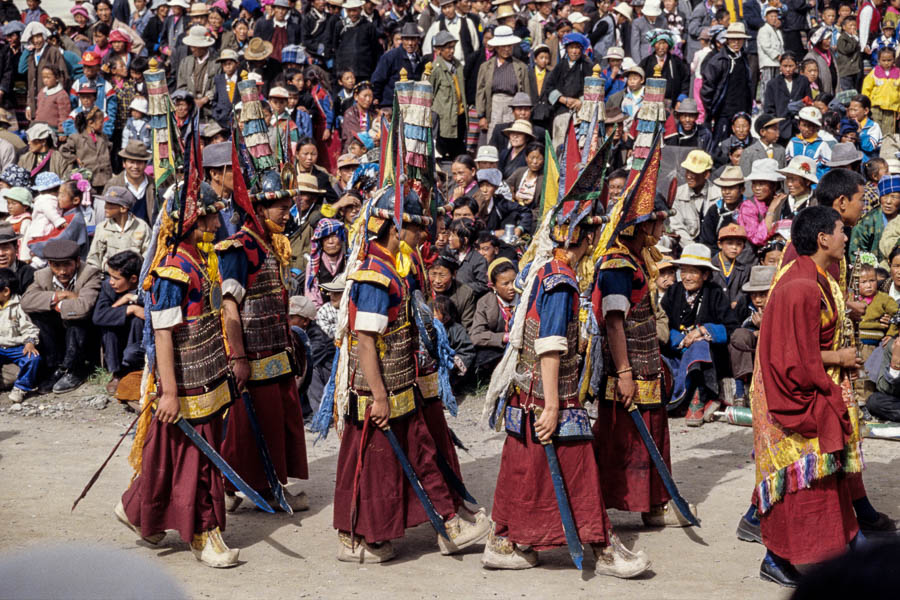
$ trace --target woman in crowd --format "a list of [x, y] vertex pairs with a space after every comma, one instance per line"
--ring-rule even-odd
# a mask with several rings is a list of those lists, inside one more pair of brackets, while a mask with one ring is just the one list
[[739, 156], [738, 163], [732, 163], [731, 159], [731, 155], [736, 147], [745, 148], [749, 146], [754, 140], [750, 134], [751, 126], [751, 119], [750, 115], [744, 112], [738, 112], [731, 119], [731, 133], [728, 138], [719, 143], [713, 157], [717, 166], [729, 164], [739, 164]]
[[544, 145], [539, 142], [530, 142], [525, 149], [526, 165], [517, 169], [507, 181], [509, 187], [513, 195], [513, 200], [521, 205], [530, 207], [534, 215], [533, 223], [539, 223], [537, 212], [540, 207], [540, 200], [543, 189]]
[[342, 151], [346, 152], [350, 142], [359, 132], [367, 132], [376, 123], [377, 113], [372, 107], [374, 98], [372, 85], [367, 81], [357, 83], [353, 90], [353, 96], [354, 104], [344, 113], [341, 128]]
[[458, 260], [449, 247], [436, 257], [428, 272], [433, 294], [447, 296], [453, 301], [459, 311], [461, 321], [468, 331], [473, 325], [476, 302], [475, 295], [468, 286], [456, 281], [456, 273], [460, 265]]
[[449, 191], [449, 199], [454, 202], [463, 196], [470, 195], [474, 195], [478, 193], [478, 186], [476, 178], [477, 167], [473, 158], [468, 154], [462, 154], [455, 159], [451, 166], [451, 172], [454, 185]]
[[311, 239], [311, 251], [307, 271], [304, 295], [315, 304], [317, 308], [325, 302], [321, 294], [320, 286], [336, 279], [346, 269], [347, 239], [347, 232], [343, 222], [329, 218], [322, 218], [316, 226]]
[[509, 141], [509, 146], [501, 152], [499, 164], [504, 179], [511, 177], [517, 169], [526, 166], [526, 159], [527, 155], [526, 148], [529, 143], [535, 140], [530, 122], [523, 120], [516, 120], [511, 126], [503, 130]]

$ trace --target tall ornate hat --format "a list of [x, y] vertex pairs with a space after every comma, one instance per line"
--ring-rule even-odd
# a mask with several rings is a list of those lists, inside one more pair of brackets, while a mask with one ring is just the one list
[[[368, 233], [372, 236], [377, 236], [386, 222], [393, 221], [395, 217], [395, 186], [390, 186], [377, 193], [369, 203], [366, 222]], [[431, 226], [432, 218], [424, 215], [422, 205], [419, 197], [415, 191], [408, 191], [404, 196], [401, 206], [402, 207], [401, 218], [403, 223], [411, 223], [426, 227]]]

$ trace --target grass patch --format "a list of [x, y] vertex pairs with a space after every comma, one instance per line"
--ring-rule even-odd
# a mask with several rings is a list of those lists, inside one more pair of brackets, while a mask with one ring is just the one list
[[105, 370], [104, 368], [97, 366], [87, 380], [87, 383], [99, 386], [105, 386], [112, 378], [112, 374]]

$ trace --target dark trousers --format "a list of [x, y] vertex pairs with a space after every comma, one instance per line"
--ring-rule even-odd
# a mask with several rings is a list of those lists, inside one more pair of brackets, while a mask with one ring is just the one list
[[144, 352], [142, 344], [143, 336], [144, 320], [133, 316], [128, 316], [125, 325], [118, 327], [100, 327], [104, 359], [107, 370], [115, 376], [120, 376], [132, 371], [139, 370], [143, 367], [144, 357]]
[[465, 113], [458, 117], [457, 131], [458, 131], [456, 138], [447, 138], [436, 136], [436, 149], [444, 159], [453, 160], [458, 156], [466, 152], [465, 142], [467, 130], [467, 122]]
[[713, 136], [713, 148], [717, 148], [719, 144], [731, 135], [731, 119], [732, 115], [727, 116], [723, 115], [717, 118], [712, 132]]
[[866, 403], [866, 407], [873, 416], [885, 420], [895, 422], [900, 422], [900, 398], [878, 391], [871, 393]]
[[751, 83], [750, 88], [753, 99], [755, 99], [757, 94], [757, 88], [759, 81], [760, 73], [758, 53], [748, 53], [747, 56], [750, 73]]
[[59, 314], [53, 311], [28, 314], [32, 321], [39, 330], [39, 349], [46, 368], [51, 373], [58, 368], [69, 371], [83, 367], [94, 355], [91, 351], [95, 346], [91, 344], [92, 336], [92, 324], [89, 319], [79, 320], [63, 320]]
[[784, 31], [783, 29], [782, 33], [784, 45], [784, 49], [793, 53], [799, 58], [803, 57], [806, 53], [803, 44], [801, 31]]

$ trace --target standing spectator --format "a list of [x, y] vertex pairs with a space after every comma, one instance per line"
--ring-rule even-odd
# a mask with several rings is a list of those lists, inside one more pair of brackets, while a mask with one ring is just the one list
[[670, 31], [662, 29], [648, 32], [650, 51], [638, 64], [649, 77], [666, 79], [665, 98], [668, 106], [675, 106], [690, 95], [691, 72], [689, 66], [679, 57], [671, 52], [676, 46]]
[[817, 164], [817, 177], [821, 178], [828, 170], [826, 163], [831, 159], [831, 149], [820, 133], [822, 125], [822, 116], [818, 109], [812, 106], [807, 106], [799, 110], [797, 118], [799, 134], [791, 139], [786, 148], [785, 158], [788, 162], [795, 156], [806, 156], [814, 160]]
[[864, 0], [860, 6], [857, 19], [859, 26], [859, 40], [860, 48], [864, 49], [868, 48], [878, 35], [881, 26], [882, 14], [880, 8], [883, 4], [884, 0]]
[[28, 143], [28, 150], [18, 159], [18, 165], [28, 171], [29, 175], [33, 180], [39, 173], [52, 172], [62, 178], [67, 175], [71, 167], [71, 162], [63, 153], [55, 149], [55, 135], [49, 126], [44, 123], [34, 123], [26, 132]]
[[896, 123], [900, 109], [900, 68], [894, 65], [894, 50], [885, 49], [879, 53], [877, 66], [865, 77], [862, 88], [862, 95], [866, 96], [871, 100], [872, 108], [872, 117], [879, 125], [884, 136], [891, 136], [897, 131]]
[[560, 60], [545, 82], [541, 100], [553, 107], [552, 131], [551, 136], [554, 147], [560, 147], [567, 133], [570, 115], [577, 112], [581, 107], [585, 78], [591, 75], [593, 64], [584, 54], [584, 50], [589, 47], [589, 42], [584, 35], [577, 33], [569, 33], [563, 39], [566, 56]]
[[442, 157], [451, 158], [462, 154], [465, 150], [465, 138], [467, 131], [466, 92], [465, 81], [462, 71], [462, 64], [454, 57], [454, 51], [457, 41], [453, 34], [442, 30], [433, 39], [435, 54], [430, 81], [433, 89], [433, 110], [437, 113], [436, 149]]
[[713, 142], [717, 143], [727, 137], [731, 117], [738, 112], [751, 113], [753, 99], [750, 84], [749, 66], [745, 55], [742, 51], [745, 41], [750, 37], [746, 35], [743, 23], [732, 23], [728, 28], [725, 35], [726, 43], [722, 49], [708, 58], [702, 69], [703, 83], [701, 90], [701, 98], [705, 108], [708, 121], [716, 123], [713, 132]]
[[604, 57], [611, 47], [623, 48], [623, 55], [626, 48], [630, 51], [630, 22], [632, 21], [633, 11], [630, 5], [625, 2], [617, 2], [611, 9], [595, 23], [594, 28], [590, 36], [592, 40], [596, 40], [593, 49], [595, 57]]
[[378, 40], [378, 33], [375, 25], [361, 16], [363, 0], [348, 0], [344, 4], [346, 19], [338, 27], [335, 39], [335, 53], [334, 66], [335, 70], [346, 69], [352, 69], [358, 81], [370, 79], [374, 71], [378, 60], [382, 53], [381, 46]]
[[859, 89], [863, 66], [861, 48], [858, 35], [856, 22], [852, 19], [845, 19], [842, 24], [842, 28], [834, 49], [834, 54], [837, 64], [837, 69], [839, 77], [840, 88], [846, 90]]
[[757, 116], [754, 125], [758, 138], [749, 146], [745, 149], [741, 157], [740, 166], [744, 176], [750, 173], [751, 167], [754, 161], [763, 158], [775, 159], [779, 169], [785, 165], [785, 150], [778, 143], [780, 125], [785, 119], [776, 117], [768, 113], [763, 113]]
[[809, 27], [808, 25], [807, 14], [811, 7], [808, 0], [784, 0], [781, 4], [784, 9], [784, 16], [782, 28], [785, 50], [792, 52], [796, 56], [800, 56], [804, 53], [802, 36], [808, 33]]
[[37, 111], [37, 103], [38, 95], [44, 85], [42, 71], [45, 66], [55, 67], [62, 78], [60, 82], [64, 88], [67, 84], [68, 67], [60, 49], [48, 43], [50, 33], [48, 29], [39, 22], [33, 22], [28, 24], [22, 34], [22, 42], [31, 46], [31, 49], [26, 48], [22, 53], [19, 60], [18, 72], [27, 74], [27, 81], [26, 118], [30, 120], [34, 119]]
[[[784, 40], [780, 30], [781, 25], [779, 8], [772, 6], [767, 6], [765, 10], [765, 24], [759, 29], [757, 37], [758, 60], [760, 71], [760, 90], [759, 97], [762, 97], [769, 81], [776, 77], [779, 71], [779, 61], [784, 52]], [[753, 97], [757, 97], [755, 88]]]
[[254, 24], [254, 35], [273, 44], [272, 56], [280, 62], [282, 58], [282, 49], [286, 46], [299, 44], [301, 40], [301, 28], [300, 24], [288, 19], [288, 13], [292, 8], [292, 3], [288, 0], [275, 0], [272, 6], [272, 12], [270, 17], [261, 19]]
[[785, 115], [779, 127], [779, 143], [786, 144], [794, 134], [794, 116], [803, 106], [802, 99], [812, 95], [808, 79], [797, 74], [797, 57], [787, 50], [780, 59], [780, 73], [767, 84], [764, 94], [763, 111], [771, 115]]
[[211, 48], [215, 42], [214, 38], [210, 36], [206, 28], [202, 26], [193, 26], [182, 42], [190, 48], [190, 55], [180, 62], [177, 71], [177, 90], [184, 90], [193, 96], [195, 105], [201, 111], [203, 116], [211, 115], [211, 109], [207, 106], [212, 100], [215, 92], [214, 81], [215, 76], [220, 72], [221, 68], [212, 53]]
[[735, 4], [742, 3], [737, 7], [738, 14], [735, 18], [739, 20], [742, 19], [747, 31], [746, 32], [750, 37], [745, 46], [744, 51], [747, 57], [751, 78], [750, 87], [754, 102], [757, 98], [760, 70], [758, 43], [758, 33], [765, 24], [762, 9], [765, 3], [761, 3], [757, 0], [736, 0]]
[[153, 223], [156, 217], [157, 207], [156, 189], [154, 183], [145, 173], [146, 168], [152, 156], [146, 146], [138, 140], [130, 140], [126, 147], [118, 153], [123, 160], [123, 171], [109, 179], [104, 189], [104, 193], [114, 186], [126, 188], [137, 200], [132, 209], [134, 216], [148, 223]]
[[308, 3], [301, 19], [301, 34], [300, 38], [308, 54], [322, 65], [333, 57], [333, 41], [331, 37], [334, 25], [334, 19], [326, 10], [326, 0], [315, 0]]
[[809, 44], [810, 48], [804, 59], [814, 59], [818, 66], [818, 80], [820, 93], [834, 96], [840, 89], [840, 82], [838, 76], [837, 65], [831, 47], [831, 37], [826, 27], [820, 27], [811, 33]]
[[871, 101], [867, 96], [857, 95], [851, 101], [847, 109], [847, 115], [859, 128], [858, 138], [859, 148], [863, 153], [863, 163], [878, 155], [883, 137], [879, 124], [870, 118], [871, 108]]
[[135, 251], [126, 250], [113, 255], [109, 258], [106, 270], [108, 276], [101, 285], [100, 292], [92, 314], [92, 323], [99, 328], [102, 343], [104, 360], [107, 371], [113, 376], [106, 386], [107, 394], [115, 394], [121, 378], [131, 372], [140, 371], [144, 365], [143, 334], [145, 313], [142, 301], [143, 294], [137, 293], [142, 259]]
[[90, 318], [101, 286], [101, 275], [97, 269], [84, 264], [79, 257], [79, 245], [72, 240], [51, 240], [44, 249], [44, 257], [50, 264], [36, 272], [34, 282], [22, 297], [21, 306], [41, 332], [39, 350], [50, 375], [41, 382], [41, 390], [62, 393], [73, 390], [81, 385], [86, 374], [84, 368], [91, 355], [91, 327]]
[[432, 22], [426, 31], [422, 47], [423, 54], [432, 55], [432, 40], [439, 31], [448, 31], [459, 40], [454, 56], [460, 63], [465, 64], [467, 57], [480, 48], [479, 29], [473, 18], [467, 15], [459, 14], [456, 7], [456, 0], [440, 0], [441, 16]]
[[674, 115], [677, 121], [675, 130], [665, 136], [665, 144], [673, 146], [698, 148], [704, 151], [712, 151], [713, 145], [713, 135], [705, 124], [698, 124], [699, 109], [695, 100], [689, 98], [682, 101], [674, 110]]
[[111, 142], [102, 130], [104, 125], [104, 116], [99, 108], [95, 107], [88, 112], [79, 114], [76, 118], [76, 128], [78, 132], [67, 140], [66, 144], [61, 147], [60, 152], [69, 162], [91, 171], [91, 184], [94, 188], [101, 189], [112, 176], [110, 161]]
[[[506, 26], [496, 27], [495, 34], [487, 44], [496, 54], [481, 66], [478, 71], [475, 101], [480, 131], [486, 132], [485, 139], [489, 141], [497, 124], [513, 120], [513, 115], [508, 103], [517, 92], [523, 91], [534, 97], [534, 93], [530, 85], [529, 69], [525, 63], [513, 57], [513, 47], [523, 41], [517, 36], [513, 35], [512, 30]], [[551, 87], [549, 82], [552, 72], [544, 84], [546, 93]]]
[[[692, 81], [691, 86], [691, 97], [696, 100], [700, 98], [700, 94], [703, 82], [702, 73], [702, 66], [707, 58], [715, 49], [709, 28], [704, 28], [699, 35], [700, 48], [694, 54], [691, 60], [690, 65]], [[700, 110], [698, 121], [702, 123], [706, 122], [706, 112], [701, 101], [698, 106]]]
[[63, 87], [63, 76], [56, 66], [48, 64], [42, 67], [41, 74], [43, 86], [37, 95], [37, 109], [34, 120], [46, 123], [58, 133], [62, 133], [62, 124], [66, 119], [71, 107], [68, 94]]
[[359, 133], [366, 133], [377, 123], [377, 113], [372, 107], [374, 97], [372, 85], [368, 82], [360, 82], [353, 88], [353, 105], [344, 113], [341, 128], [342, 149], [346, 152], [351, 140]]
[[96, 100], [94, 105], [102, 111], [110, 121], [107, 130], [107, 135], [111, 135], [118, 109], [118, 102], [115, 87], [100, 74], [101, 59], [98, 54], [88, 51], [83, 54], [80, 63], [83, 68], [83, 75], [74, 82], [70, 94], [70, 99], [73, 105], [77, 104], [81, 88], [91, 86], [96, 90]]
[[123, 130], [122, 135], [121, 150], [125, 149], [131, 140], [136, 140], [142, 143], [148, 148], [151, 144], [151, 135], [149, 121], [147, 117], [149, 108], [147, 99], [137, 95], [131, 102], [129, 106], [130, 115]]
[[686, 183], [678, 186], [673, 207], [676, 213], [668, 219], [667, 228], [677, 236], [682, 247], [697, 240], [700, 234], [701, 218], [721, 195], [720, 188], [708, 180], [713, 168], [713, 162], [711, 156], [702, 150], [692, 150], [681, 164], [684, 171]]
[[694, 7], [689, 17], [688, 26], [688, 37], [686, 47], [685, 61], [691, 62], [695, 53], [701, 49], [700, 38], [701, 31], [705, 28], [709, 28], [714, 25], [716, 11], [723, 6], [725, 0], [701, 0], [695, 4], [691, 3]]
[[[668, 31], [666, 18], [662, 16], [662, 11], [658, 0], [651, 0], [643, 6], [640, 16], [631, 21], [630, 48], [630, 56], [638, 65], [653, 52], [652, 47], [654, 43], [648, 35], [655, 30]], [[670, 46], [674, 48], [674, 41]], [[668, 37], [671, 41], [671, 32]]]
[[1, 268], [0, 273], [0, 366], [10, 363], [15, 364], [19, 369], [13, 388], [9, 395], [10, 401], [15, 404], [23, 402], [28, 393], [34, 391], [41, 358], [36, 347], [39, 341], [39, 331], [21, 307], [19, 287], [15, 272], [8, 268]]
[[[390, 111], [393, 105], [394, 86], [400, 78], [400, 71], [405, 68], [408, 80], [417, 81], [421, 79], [426, 62], [420, 50], [422, 35], [417, 26], [412, 23], [406, 23], [400, 31], [401, 47], [391, 49], [379, 58], [374, 74], [372, 76], [372, 86], [376, 101], [380, 107]], [[446, 46], [447, 42], [446, 36], [440, 36]], [[437, 44], [435, 55], [439, 54]]]

